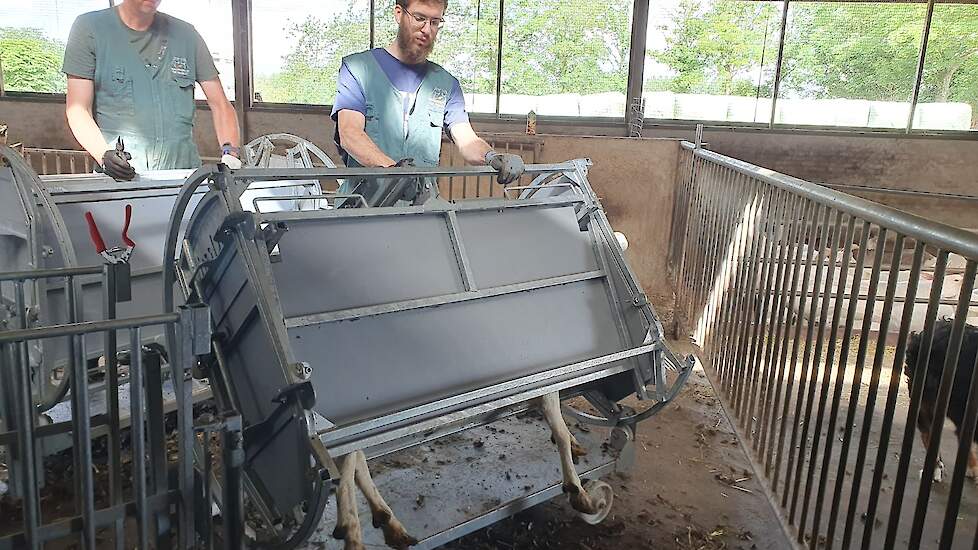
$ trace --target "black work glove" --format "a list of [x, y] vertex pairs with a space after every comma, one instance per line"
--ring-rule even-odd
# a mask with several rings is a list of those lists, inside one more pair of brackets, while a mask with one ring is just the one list
[[[411, 176], [407, 177], [400, 177], [387, 179], [379, 198], [370, 206], [393, 206], [399, 201], [413, 202], [417, 197], [419, 190], [419, 182], [417, 177]], [[390, 167], [415, 167], [414, 158], [405, 158], [400, 160]]]
[[134, 179], [136, 173], [134, 169], [128, 162], [133, 157], [127, 152], [116, 149], [110, 149], [105, 152], [101, 161], [101, 165], [104, 173], [117, 181], [129, 181]]
[[[373, 177], [360, 180], [351, 193], [363, 196], [367, 205], [371, 207], [393, 206], [400, 200], [411, 202], [418, 196], [418, 177]], [[389, 167], [414, 167], [414, 161], [411, 157], [399, 161]], [[357, 207], [358, 203], [349, 199], [344, 199], [337, 208], [350, 208]]]
[[494, 151], [490, 151], [486, 155], [485, 159], [487, 164], [498, 171], [497, 181], [499, 184], [506, 185], [519, 179], [523, 174], [525, 170], [523, 159], [517, 155], [506, 153], [498, 153]]

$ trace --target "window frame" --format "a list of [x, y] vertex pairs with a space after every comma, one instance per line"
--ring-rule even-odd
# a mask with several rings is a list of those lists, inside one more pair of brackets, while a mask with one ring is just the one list
[[[626, 90], [626, 113], [620, 117], [586, 117], [539, 115], [538, 120], [551, 124], [623, 128], [627, 132], [631, 122], [647, 129], [688, 130], [698, 125], [715, 129], [845, 135], [940, 137], [978, 140], [978, 130], [939, 130], [913, 128], [913, 120], [917, 109], [927, 59], [926, 52], [936, 4], [975, 4], [974, 0], [902, 0], [901, 3], [927, 4], [927, 8], [919, 50], [909, 117], [905, 128], [886, 128], [784, 124], [774, 122], [781, 84], [788, 11], [791, 3], [802, 0], [783, 0], [770, 117], [768, 123], [668, 119], [641, 117], [629, 118], [630, 106], [635, 98], [640, 98], [644, 87], [644, 63], [651, 0], [633, 0], [632, 22]], [[253, 81], [253, 33], [252, 0], [231, 0], [234, 47], [234, 74], [235, 96], [232, 101], [238, 111], [242, 131], [247, 134], [247, 112], [314, 113], [330, 113], [333, 105], [319, 105], [255, 101]], [[502, 58], [505, 36], [505, 0], [499, 0], [498, 34], [496, 62], [496, 113], [471, 113], [470, 118], [475, 121], [511, 122], [521, 124], [525, 117], [500, 113]], [[2, 66], [0, 66], [0, 97], [7, 99], [35, 100], [56, 102], [63, 101], [64, 94], [32, 92], [6, 91], [3, 86]], [[377, 0], [369, 0], [369, 47], [375, 46], [374, 19], [377, 13]], [[824, 2], [857, 1], [861, 0], [819, 0]], [[105, 0], [110, 8], [116, 4], [115, 0]], [[206, 102], [197, 100], [198, 107], [206, 107]]]

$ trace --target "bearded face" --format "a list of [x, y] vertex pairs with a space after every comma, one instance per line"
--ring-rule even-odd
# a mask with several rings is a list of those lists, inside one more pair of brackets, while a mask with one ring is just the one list
[[440, 1], [417, 0], [408, 3], [408, 7], [404, 8], [399, 5], [395, 8], [395, 18], [398, 23], [397, 43], [399, 48], [408, 58], [411, 63], [419, 63], [426, 60], [434, 48], [440, 24], [444, 16], [444, 4]]

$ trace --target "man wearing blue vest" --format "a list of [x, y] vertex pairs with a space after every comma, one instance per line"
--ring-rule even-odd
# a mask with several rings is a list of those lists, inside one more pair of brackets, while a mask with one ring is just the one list
[[[138, 171], [199, 167], [201, 163], [193, 137], [194, 83], [199, 82], [212, 112], [218, 141], [222, 146], [222, 162], [233, 168], [241, 167], [238, 159], [239, 133], [235, 112], [225, 94], [212, 57], [205, 43], [191, 24], [157, 11], [161, 0], [125, 0], [115, 7], [83, 14], [73, 24], [66, 47], [63, 69], [68, 78], [66, 112], [69, 126], [78, 142], [101, 165], [102, 171], [117, 180], [132, 180]], [[115, 146], [124, 143], [125, 152]]]
[[[469, 122], [460, 85], [457, 79], [440, 66], [427, 60], [434, 47], [438, 33], [443, 24], [448, 0], [396, 0], [393, 14], [398, 26], [397, 38], [389, 47], [372, 49], [345, 57], [339, 72], [337, 97], [331, 114], [337, 124], [336, 141], [347, 166], [388, 167], [413, 163], [419, 166], [436, 166], [439, 162], [443, 127], [447, 130], [465, 160], [470, 164], [488, 164], [498, 171], [497, 181], [502, 184], [512, 183], [523, 174], [524, 164], [520, 156], [496, 152], [482, 139], [476, 135]], [[350, 193], [355, 182], [347, 180], [340, 189], [341, 193]], [[429, 193], [437, 194], [437, 189], [428, 181]]]

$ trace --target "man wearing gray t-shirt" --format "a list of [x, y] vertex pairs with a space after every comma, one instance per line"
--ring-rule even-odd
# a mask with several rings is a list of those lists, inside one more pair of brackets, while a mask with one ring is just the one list
[[[241, 166], [238, 160], [239, 132], [235, 112], [224, 92], [212, 57], [205, 43], [191, 24], [157, 11], [161, 0], [125, 0], [115, 7], [84, 14], [78, 17], [72, 27], [66, 49], [63, 68], [68, 77], [66, 112], [69, 125], [76, 139], [100, 164], [104, 172], [117, 180], [132, 180], [137, 171], [198, 167], [201, 162], [193, 139], [194, 83], [199, 82], [212, 112], [218, 141], [222, 147], [222, 161], [234, 168]], [[128, 155], [115, 147], [120, 138]]]

